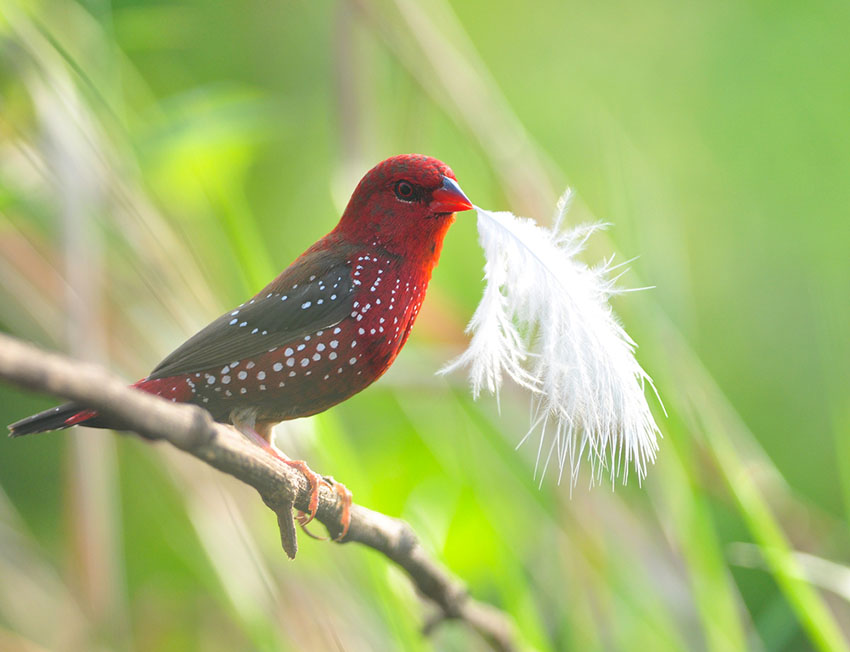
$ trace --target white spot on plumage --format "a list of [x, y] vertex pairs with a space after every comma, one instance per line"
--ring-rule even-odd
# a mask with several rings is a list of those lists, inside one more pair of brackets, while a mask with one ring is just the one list
[[257, 379], [262, 381], [263, 380], [266, 378], [266, 373], [263, 371], [259, 371], [257, 374]]
[[308, 366], [309, 362], [309, 359], [307, 358], [302, 358], [300, 362], [300, 364], [303, 368], [304, 367]]
[[295, 363], [295, 359], [291, 357], [286, 360], [286, 365], [289, 367], [293, 367]]
[[291, 347], [287, 347], [284, 351], [284, 355], [288, 357], [292, 355], [294, 351], [293, 350]]
[[303, 344], [300, 344], [296, 347], [297, 351], [301, 351], [305, 349], [306, 345], [302, 343]]
[[233, 325], [237, 323], [238, 321], [238, 319], [236, 317], [229, 322], [229, 325]]
[[243, 370], [238, 373], [237, 376], [240, 380], [245, 380], [247, 377], [247, 372]]
[[331, 352], [330, 352], [328, 356], [329, 360], [335, 360], [337, 357], [337, 353], [333, 351]]
[[353, 357], [349, 359], [349, 363], [350, 365], [354, 365], [357, 361], [357, 357]]
[[282, 369], [283, 365], [279, 362], [278, 362], [273, 365], [273, 370], [276, 372], [280, 372]]
[[301, 306], [302, 309], [306, 309], [310, 307], [311, 305], [311, 301], [305, 301]]
[[334, 349], [338, 347], [338, 340], [333, 340], [329, 343], [330, 347]]
[[223, 375], [221, 379], [222, 384], [229, 384], [231, 379], [229, 375]]

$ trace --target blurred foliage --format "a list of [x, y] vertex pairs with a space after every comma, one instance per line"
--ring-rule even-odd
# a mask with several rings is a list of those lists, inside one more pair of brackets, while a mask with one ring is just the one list
[[[422, 314], [407, 349], [385, 379], [329, 413], [280, 427], [280, 447], [344, 481], [362, 504], [410, 520], [430, 549], [468, 583], [471, 593], [510, 612], [528, 649], [847, 649], [850, 482], [850, 267], [847, 254], [850, 163], [850, 5], [832, 0], [805, 3], [539, 2], [535, 11], [520, 3], [375, 0], [280, 2], [0, 0], [0, 329], [102, 363], [135, 380], [198, 327], [252, 293], [333, 225], [359, 176], [388, 155], [417, 150], [448, 162], [475, 203], [547, 218], [562, 187], [573, 185], [579, 197], [572, 219], [611, 221], [608, 239], [596, 238], [587, 260], [616, 250], [639, 258], [625, 282], [657, 289], [619, 298], [616, 305], [668, 407], [660, 456], [643, 487], [586, 490], [533, 479], [534, 446], [512, 450], [527, 428], [527, 396], [507, 392], [500, 415], [492, 398], [472, 402], [460, 377], [435, 378], [433, 372], [464, 346], [463, 327], [481, 294], [481, 263], [473, 221], [462, 214], [450, 233]], [[0, 443], [0, 648], [85, 650], [484, 649], [475, 635], [450, 622], [427, 641], [419, 633], [424, 611], [403, 575], [369, 551], [302, 540], [298, 560], [289, 563], [280, 551], [274, 520], [251, 491], [163, 446], [81, 429]], [[55, 401], [0, 387], [0, 417], [9, 423]]]

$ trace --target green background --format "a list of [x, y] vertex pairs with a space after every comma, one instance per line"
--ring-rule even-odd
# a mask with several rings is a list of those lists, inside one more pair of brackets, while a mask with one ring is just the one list
[[[386, 156], [415, 150], [446, 160], [474, 203], [548, 220], [563, 187], [576, 190], [572, 222], [600, 220], [614, 224], [584, 255], [591, 263], [616, 250], [622, 259], [639, 255], [622, 283], [656, 289], [618, 297], [614, 307], [639, 345], [638, 359], [656, 381], [669, 416], [654, 407], [663, 435], [658, 461], [642, 485], [588, 488], [586, 471], [572, 492], [549, 475], [539, 490], [533, 476], [534, 445], [512, 450], [527, 428], [527, 395], [506, 387], [500, 415], [491, 396], [472, 402], [463, 376], [435, 377], [434, 372], [465, 347], [463, 329], [481, 293], [481, 256], [471, 214], [458, 215], [410, 343], [391, 371], [373, 387], [328, 413], [279, 428], [280, 447], [349, 485], [359, 503], [410, 521], [430, 551], [466, 582], [472, 595], [506, 610], [515, 622], [523, 649], [779, 650], [848, 649], [850, 577], [850, 370], [850, 226], [850, 6], [845, 2], [558, 2], [359, 0], [332, 2], [31, 2], [0, 0], [0, 328], [50, 349], [101, 362], [131, 382], [207, 321], [252, 294], [334, 224], [359, 176]], [[424, 639], [419, 630], [428, 613], [398, 570], [372, 551], [302, 539], [298, 560], [289, 563], [281, 552], [273, 518], [252, 491], [171, 449], [97, 431], [75, 431], [0, 442], [0, 648], [77, 650], [484, 649], [484, 642], [455, 622]], [[5, 385], [0, 388], [0, 421], [10, 422], [55, 402]]]

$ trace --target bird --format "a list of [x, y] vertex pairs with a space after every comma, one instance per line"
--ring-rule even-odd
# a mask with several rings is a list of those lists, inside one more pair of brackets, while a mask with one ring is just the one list
[[[367, 172], [356, 187], [336, 227], [312, 245], [252, 298], [221, 315], [166, 356], [148, 375], [131, 386], [174, 402], [194, 404], [207, 410], [215, 421], [231, 425], [271, 454], [303, 472], [311, 484], [311, 497], [307, 516], [299, 514], [302, 526], [314, 517], [318, 507], [319, 483], [329, 481], [310, 470], [305, 461], [289, 459], [274, 446], [272, 428], [280, 422], [320, 413], [364, 390], [387, 371], [408, 339], [441, 252], [445, 235], [457, 213], [474, 207], [461, 189], [451, 168], [435, 158], [418, 154], [403, 154], [386, 159]], [[77, 403], [67, 403], [8, 425], [12, 437], [82, 425], [120, 430], [122, 426]], [[332, 485], [344, 499], [338, 540], [345, 538], [350, 522], [351, 493], [334, 481]]]

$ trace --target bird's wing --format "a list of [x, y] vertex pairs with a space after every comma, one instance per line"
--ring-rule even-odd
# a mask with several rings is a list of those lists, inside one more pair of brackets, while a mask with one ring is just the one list
[[190, 338], [168, 356], [154, 369], [149, 378], [153, 379], [198, 372], [262, 354], [274, 348], [339, 323], [352, 311], [354, 284], [351, 275], [351, 265], [342, 251], [318, 251], [306, 253], [250, 301], [223, 315]]

